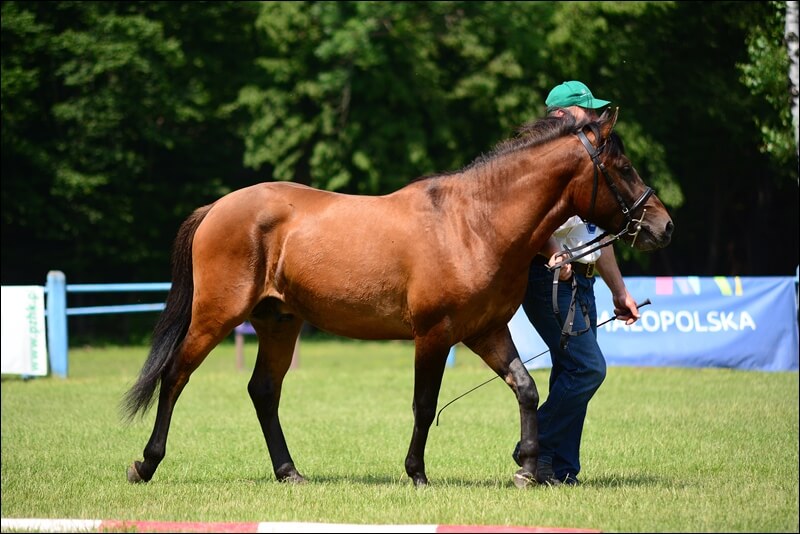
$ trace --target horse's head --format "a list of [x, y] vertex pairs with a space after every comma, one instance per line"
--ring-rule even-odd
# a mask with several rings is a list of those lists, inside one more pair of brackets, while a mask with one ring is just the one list
[[580, 216], [614, 234], [638, 249], [647, 251], [665, 247], [669, 244], [674, 226], [667, 209], [650, 188], [643, 181], [625, 154], [621, 139], [613, 131], [618, 115], [618, 108], [611, 112], [605, 111], [598, 121], [585, 126], [576, 134], [586, 150], [590, 163], [588, 172], [575, 184], [574, 203]]

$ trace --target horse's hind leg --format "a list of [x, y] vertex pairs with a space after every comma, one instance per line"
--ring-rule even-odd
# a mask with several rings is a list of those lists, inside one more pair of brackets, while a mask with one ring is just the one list
[[447, 357], [450, 346], [437, 339], [419, 338], [416, 340], [415, 359], [414, 397], [413, 403], [414, 426], [411, 440], [405, 462], [405, 469], [415, 486], [425, 486], [428, 482], [425, 470], [424, 454], [430, 427], [435, 417], [438, 398]]
[[519, 487], [524, 487], [534, 483], [537, 459], [539, 453], [537, 413], [539, 398], [538, 391], [535, 383], [520, 359], [507, 327], [503, 327], [491, 333], [464, 341], [467, 346], [474, 352], [510, 386], [516, 395], [519, 405], [521, 425], [520, 456], [522, 467], [514, 476], [514, 484]]
[[248, 385], [248, 391], [254, 405], [266, 442], [272, 463], [274, 474], [279, 481], [296, 482], [301, 483], [305, 480], [295, 467], [288, 448], [278, 416], [278, 410], [283, 380], [290, 366], [296, 342], [304, 321], [293, 315], [280, 313], [277, 303], [273, 302], [266, 307], [264, 311], [257, 312], [251, 321], [258, 335], [259, 345], [257, 359], [253, 373]]
[[172, 360], [162, 375], [156, 416], [151, 436], [144, 450], [144, 461], [136, 461], [128, 469], [127, 475], [129, 482], [147, 482], [152, 478], [158, 466], [166, 455], [166, 443], [171, 419], [176, 402], [192, 374], [211, 351], [234, 327], [220, 329], [219, 327], [203, 329], [197, 326], [197, 322], [193, 320], [185, 338], [178, 351], [177, 357]]

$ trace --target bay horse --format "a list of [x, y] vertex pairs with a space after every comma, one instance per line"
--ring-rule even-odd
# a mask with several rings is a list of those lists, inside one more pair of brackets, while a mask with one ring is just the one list
[[[191, 375], [214, 348], [245, 320], [250, 320], [258, 336], [257, 360], [247, 388], [265, 439], [276, 479], [287, 482], [305, 482], [290, 454], [278, 413], [282, 386], [304, 320], [329, 333], [357, 339], [414, 341], [413, 429], [404, 468], [416, 487], [428, 484], [424, 455], [450, 347], [462, 341], [510, 386], [519, 401], [523, 466], [513, 478], [520, 488], [533, 482], [536, 473], [538, 392], [513, 343], [507, 324], [523, 300], [530, 262], [554, 230], [575, 213], [609, 231], [618, 232], [639, 250], [653, 250], [668, 245], [674, 225], [665, 207], [632, 166], [614, 129], [619, 109], [604, 113], [597, 122], [579, 126], [570, 117], [544, 118], [529, 125], [460, 171], [420, 179], [384, 196], [347, 195], [288, 182], [268, 182], [236, 190], [195, 211], [181, 225], [173, 246], [172, 286], [155, 327], [150, 351], [137, 379], [122, 401], [128, 419], [148, 411], [159, 388], [155, 425], [142, 457], [127, 468], [129, 482], [149, 482], [165, 455], [167, 437], [174, 406]], [[623, 231], [634, 221], [637, 235]]]

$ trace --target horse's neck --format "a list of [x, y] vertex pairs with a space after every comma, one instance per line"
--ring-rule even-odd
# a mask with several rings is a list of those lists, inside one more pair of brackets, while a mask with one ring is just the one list
[[579, 170], [573, 158], [565, 157], [563, 151], [540, 147], [536, 149], [522, 150], [498, 157], [484, 165], [473, 170], [476, 174], [472, 182], [476, 189], [475, 196], [479, 199], [478, 210], [485, 215], [498, 244], [510, 253], [517, 251], [532, 258], [539, 250], [549, 237], [574, 211], [568, 192], [569, 181]]

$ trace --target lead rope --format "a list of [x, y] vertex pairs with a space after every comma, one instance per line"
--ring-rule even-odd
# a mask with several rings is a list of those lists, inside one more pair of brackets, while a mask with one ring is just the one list
[[[575, 337], [583, 334], [590, 330], [591, 326], [586, 303], [582, 300], [579, 301], [583, 315], [586, 328], [577, 331], [573, 329], [575, 318], [578, 285], [575, 273], [572, 274], [571, 281], [572, 293], [566, 319], [562, 320], [558, 303], [558, 294], [560, 270], [565, 262], [560, 262], [562, 263], [553, 268], [554, 275], [552, 286], [552, 300], [555, 317], [562, 323], [560, 347], [565, 351], [570, 337]], [[572, 256], [572, 251], [568, 248], [564, 246], [565, 250], [563, 254], [568, 256], [570, 261], [574, 259]]]
[[[448, 402], [438, 411], [435, 422], [435, 423], [438, 428], [440, 415], [443, 410], [458, 400], [501, 376], [502, 375], [495, 374], [494, 376], [467, 391]], [[547, 349], [523, 361], [522, 364], [525, 365], [531, 361], [551, 351]], [[614, 315], [597, 325], [598, 329], [608, 323], [618, 318], [618, 315]], [[649, 297], [641, 303], [637, 303], [637, 308], [641, 309], [643, 307], [651, 304]]]

